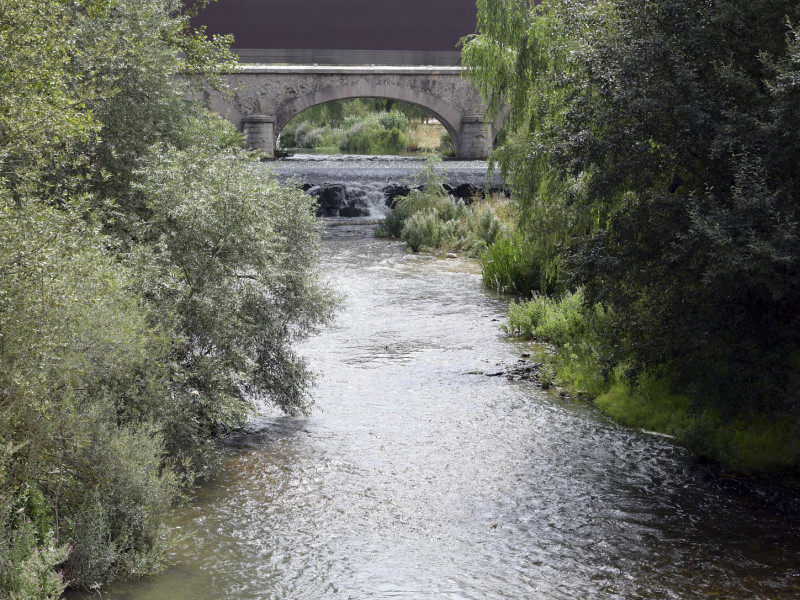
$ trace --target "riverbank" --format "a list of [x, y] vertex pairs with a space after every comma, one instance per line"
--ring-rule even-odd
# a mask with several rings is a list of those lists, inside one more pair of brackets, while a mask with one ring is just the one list
[[[670, 394], [650, 379], [636, 388], [608, 382], [602, 384], [603, 391], [594, 397], [586, 388], [595, 389], [588, 378], [597, 378], [597, 369], [579, 369], [560, 358], [561, 353], [559, 348], [526, 336], [518, 336], [519, 341], [534, 343], [530, 350], [522, 353], [515, 362], [499, 365], [492, 369], [474, 373], [488, 377], [501, 377], [511, 381], [531, 382], [565, 401], [573, 399], [584, 402], [622, 426], [670, 441], [676, 445], [692, 450], [696, 457], [694, 466], [700, 475], [709, 485], [737, 493], [782, 514], [800, 515], [800, 478], [794, 473], [771, 475], [760, 475], [752, 470], [745, 473], [716, 457], [705, 456], [686, 443], [685, 433], [692, 425], [688, 398]], [[509, 331], [508, 325], [501, 325], [501, 329]]]
[[222, 471], [197, 490], [195, 501], [174, 511], [169, 523], [173, 530], [192, 533], [172, 550], [173, 567], [157, 577], [121, 582], [105, 591], [111, 598], [189, 600], [370, 597], [451, 598], [665, 598], [723, 597], [732, 600], [792, 600], [797, 597], [796, 572], [800, 521], [713, 483], [686, 451], [669, 439], [618, 426], [586, 402], [544, 391], [528, 380], [484, 376], [517, 364], [524, 353], [532, 363], [538, 345], [513, 339], [498, 328], [507, 313], [507, 299], [484, 290], [477, 261], [408, 253], [404, 243], [374, 237], [373, 228], [357, 221], [327, 220], [324, 238], [325, 277], [343, 298], [334, 325], [298, 348], [319, 376], [312, 397], [315, 407], [309, 417], [291, 418], [270, 411], [259, 416], [229, 443]]
[[[638, 371], [622, 359], [608, 359], [621, 351], [613, 345], [611, 331], [616, 317], [600, 303], [589, 307], [581, 289], [551, 296], [535, 294], [532, 300], [510, 305], [508, 329], [510, 333], [551, 344], [551, 349], [540, 356], [542, 366], [536, 378], [545, 386], [561, 385], [579, 397], [590, 398], [601, 411], [623, 425], [670, 436], [685, 446], [701, 459], [713, 460], [725, 473], [764, 479], [787, 488], [797, 487], [800, 448], [794, 439], [792, 423], [784, 414], [763, 412], [745, 417], [740, 413], [724, 413], [717, 407], [700, 402], [689, 394], [687, 386], [679, 387], [667, 365], [659, 371]], [[484, 285], [501, 292], [526, 292], [541, 285], [534, 257], [525, 251], [532, 246], [515, 230], [519, 217], [514, 204], [503, 197], [494, 197], [467, 207], [441, 191], [441, 177], [435, 161], [426, 161], [417, 176], [423, 184], [411, 193], [398, 197], [395, 209], [376, 230], [375, 234], [404, 240], [411, 251], [456, 252], [480, 258]]]
[[557, 298], [541, 296], [510, 306], [507, 330], [526, 339], [534, 339], [550, 344], [549, 350], [541, 353], [544, 385], [560, 385], [576, 396], [590, 399], [597, 408], [623, 425], [670, 436], [693, 452], [697, 456], [718, 465], [721, 477], [738, 479], [746, 476], [757, 487], [780, 488], [779, 502], [799, 494], [796, 444], [792, 436], [792, 425], [789, 419], [768, 418], [763, 415], [747, 420], [740, 416], [728, 417], [701, 404], [688, 395], [675, 393], [668, 369], [659, 374], [644, 372], [633, 375], [622, 366], [604, 373], [603, 362], [604, 344], [601, 334], [611, 317], [602, 306], [586, 307], [582, 292], [578, 292]]

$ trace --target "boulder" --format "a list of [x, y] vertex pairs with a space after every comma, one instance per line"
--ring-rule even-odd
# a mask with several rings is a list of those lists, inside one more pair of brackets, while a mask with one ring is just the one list
[[410, 187], [401, 184], [391, 183], [384, 187], [380, 190], [384, 193], [387, 206], [393, 208], [397, 197], [409, 195]]
[[451, 194], [454, 197], [462, 200], [466, 203], [470, 203], [473, 198], [481, 198], [485, 197], [484, 189], [472, 185], [468, 183], [464, 183], [452, 189]]
[[318, 216], [323, 216], [328, 217], [337, 216], [339, 208], [346, 204], [346, 186], [339, 184], [323, 184], [323, 185], [312, 188], [307, 192], [317, 199], [318, 207]]
[[343, 217], [365, 217], [370, 215], [369, 210], [365, 208], [353, 206], [346, 206], [338, 209], [338, 216]]

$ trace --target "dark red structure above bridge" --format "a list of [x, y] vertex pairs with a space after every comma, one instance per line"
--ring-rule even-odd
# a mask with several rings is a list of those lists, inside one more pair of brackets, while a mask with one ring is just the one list
[[454, 65], [460, 63], [460, 53], [456, 47], [460, 38], [475, 31], [477, 10], [474, 0], [220, 0], [203, 10], [198, 19], [199, 23], [206, 25], [210, 33], [232, 33], [235, 37], [234, 47], [244, 62], [274, 63]]

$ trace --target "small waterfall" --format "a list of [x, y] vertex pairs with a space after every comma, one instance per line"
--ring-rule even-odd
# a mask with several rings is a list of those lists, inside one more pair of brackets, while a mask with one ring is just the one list
[[306, 190], [308, 194], [317, 198], [320, 216], [356, 218], [360, 217], [383, 218], [388, 214], [392, 201], [397, 195], [408, 193], [408, 187], [376, 182], [345, 181], [343, 182], [313, 185]]
[[[396, 197], [408, 194], [413, 185], [414, 176], [419, 170], [424, 159], [419, 157], [336, 155], [298, 155], [278, 161], [270, 165], [282, 182], [292, 178], [303, 183], [303, 189], [317, 199], [319, 206], [318, 215], [329, 218], [361, 218], [382, 219], [389, 213]], [[475, 194], [481, 194], [486, 187], [487, 165], [486, 161], [448, 161], [442, 163], [440, 169], [446, 181], [445, 190], [455, 197], [467, 201]], [[490, 191], [498, 190], [500, 183], [499, 177], [495, 175], [491, 182]]]

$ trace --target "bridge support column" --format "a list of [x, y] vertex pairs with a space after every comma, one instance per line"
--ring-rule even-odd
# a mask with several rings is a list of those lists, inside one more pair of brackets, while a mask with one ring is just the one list
[[246, 146], [248, 149], [257, 150], [270, 158], [274, 158], [275, 150], [274, 117], [263, 115], [250, 115], [243, 118], [243, 131], [246, 137]]
[[492, 140], [490, 123], [489, 125], [481, 115], [465, 115], [461, 121], [461, 143], [456, 157], [469, 160], [486, 159], [492, 151]]

